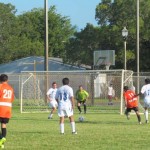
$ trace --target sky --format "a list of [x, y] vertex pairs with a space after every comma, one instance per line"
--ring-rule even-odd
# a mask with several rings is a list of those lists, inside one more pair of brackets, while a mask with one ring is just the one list
[[[89, 23], [94, 24], [92, 25], [97, 26], [97, 23], [95, 19], [95, 12], [96, 6], [102, 1], [100, 0], [48, 0], [48, 6], [55, 5], [56, 7], [57, 13], [61, 14], [63, 16], [67, 16], [70, 18], [72, 26], [76, 25], [78, 28], [79, 29], [84, 29], [85, 26], [86, 28], [86, 24]], [[17, 14], [21, 14], [21, 13], [29, 11], [33, 9], [34, 8], [44, 8], [44, 0], [0, 0], [1, 3], [6, 3], [4, 4], [10, 3], [15, 6], [15, 7], [17, 10]]]

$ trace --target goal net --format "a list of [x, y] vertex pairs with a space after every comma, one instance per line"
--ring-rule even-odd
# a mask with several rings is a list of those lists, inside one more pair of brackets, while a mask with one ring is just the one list
[[[48, 111], [48, 109], [46, 97], [47, 90], [48, 90], [46, 86], [48, 83], [49, 89], [51, 86], [53, 81], [57, 82], [58, 88], [62, 85], [62, 80], [64, 77], [68, 77], [70, 81], [69, 85], [74, 89], [74, 96], [79, 87], [79, 85], [82, 85], [84, 89], [88, 92], [90, 96], [88, 100], [87, 101], [87, 113], [99, 112], [106, 113], [118, 113], [123, 114], [124, 110], [123, 90], [123, 86], [128, 85], [131, 89], [133, 84], [132, 77], [133, 72], [129, 70], [92, 70], [88, 71], [61, 71], [39, 72], [22, 72], [21, 75], [21, 113], [28, 112], [43, 112]], [[109, 103], [108, 98], [108, 88], [110, 84], [112, 84], [114, 92], [112, 103], [111, 105], [107, 104]], [[74, 113], [78, 112], [77, 108]]]

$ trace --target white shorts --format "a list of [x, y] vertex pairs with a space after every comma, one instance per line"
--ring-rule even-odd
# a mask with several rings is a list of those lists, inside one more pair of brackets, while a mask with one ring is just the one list
[[150, 108], [150, 101], [148, 100], [144, 100], [144, 107], [149, 108]]
[[57, 101], [55, 100], [53, 100], [49, 102], [48, 106], [51, 108], [57, 108], [58, 106]]
[[66, 108], [58, 108], [58, 115], [59, 117], [63, 117], [67, 116], [68, 117], [73, 116], [73, 109], [70, 107]]

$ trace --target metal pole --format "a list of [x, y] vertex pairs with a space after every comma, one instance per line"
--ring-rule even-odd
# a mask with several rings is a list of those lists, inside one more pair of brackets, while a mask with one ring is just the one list
[[125, 49], [124, 56], [124, 70], [126, 70], [126, 40], [125, 38], [124, 45], [124, 51]]
[[45, 11], [45, 39], [44, 43], [45, 43], [44, 47], [45, 51], [44, 50], [45, 54], [45, 58], [44, 69], [46, 71], [48, 71], [48, 0], [45, 0], [45, 5], [44, 3]]
[[46, 93], [48, 90], [48, 72], [47, 74], [48, 68], [48, 0], [43, 1], [46, 3], [44, 3], [45, 17], [44, 15], [45, 19], [45, 36], [44, 47], [45, 51], [44, 49], [45, 54], [44, 65], [44, 71], [46, 71], [45, 76], [45, 104], [47, 102], [47, 98]]
[[139, 93], [139, 0], [137, 0], [137, 93]]

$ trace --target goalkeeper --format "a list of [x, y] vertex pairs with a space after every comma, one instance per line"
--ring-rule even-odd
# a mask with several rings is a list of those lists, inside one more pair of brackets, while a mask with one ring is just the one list
[[81, 106], [82, 103], [84, 106], [84, 112], [86, 115], [86, 100], [88, 99], [89, 95], [87, 91], [83, 89], [82, 85], [80, 85], [78, 90], [77, 90], [76, 94], [77, 106], [80, 114], [82, 112], [81, 109], [80, 105]]

